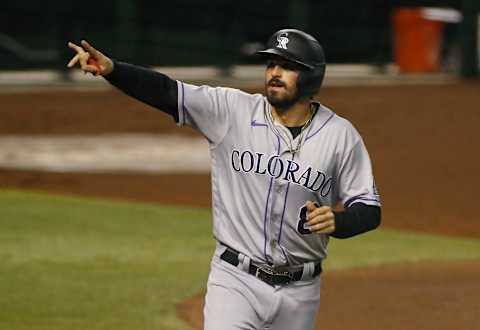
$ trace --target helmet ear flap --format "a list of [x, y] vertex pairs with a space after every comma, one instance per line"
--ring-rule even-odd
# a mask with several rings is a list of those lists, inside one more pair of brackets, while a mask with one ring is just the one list
[[300, 72], [297, 86], [301, 97], [312, 97], [317, 93], [321, 86], [324, 78], [325, 72], [325, 65], [323, 64], [318, 66], [313, 69]]

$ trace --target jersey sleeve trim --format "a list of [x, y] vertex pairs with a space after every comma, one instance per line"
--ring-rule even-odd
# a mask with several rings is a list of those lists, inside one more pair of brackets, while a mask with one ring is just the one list
[[184, 90], [184, 86], [183, 82], [179, 81], [177, 81], [178, 91], [178, 117], [177, 126], [181, 126], [185, 125], [185, 101]]
[[381, 206], [381, 204], [379, 198], [375, 196], [373, 196], [366, 194], [362, 194], [353, 197], [347, 200], [343, 205], [347, 208], [351, 206], [356, 203], [360, 202], [368, 205], [377, 206]]

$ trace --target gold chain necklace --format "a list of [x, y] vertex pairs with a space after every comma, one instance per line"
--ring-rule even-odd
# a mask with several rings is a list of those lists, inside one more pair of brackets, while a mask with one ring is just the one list
[[298, 140], [297, 144], [295, 148], [293, 146], [293, 139], [286, 138], [284, 133], [279, 131], [275, 124], [271, 109], [267, 113], [273, 129], [278, 136], [283, 140], [289, 149], [290, 153], [294, 155], [299, 152], [301, 147], [303, 143], [304, 133], [306, 129], [311, 123], [313, 119], [315, 112], [315, 107], [311, 102], [310, 109], [310, 114], [308, 120], [304, 123], [298, 136]]

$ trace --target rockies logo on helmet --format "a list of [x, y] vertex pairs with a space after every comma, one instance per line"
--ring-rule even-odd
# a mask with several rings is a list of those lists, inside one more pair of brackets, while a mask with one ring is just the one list
[[284, 33], [277, 36], [277, 40], [278, 44], [277, 43], [277, 48], [286, 49], [287, 49], [287, 44], [289, 41], [288, 37], [288, 33]]

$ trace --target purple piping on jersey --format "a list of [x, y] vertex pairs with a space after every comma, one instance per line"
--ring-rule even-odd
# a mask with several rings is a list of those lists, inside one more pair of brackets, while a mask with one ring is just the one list
[[181, 83], [182, 89], [182, 124], [181, 122], [182, 126], [185, 122], [185, 106], [184, 101], [185, 99], [184, 94], [185, 96], [184, 90], [184, 86], [183, 82]]
[[251, 126], [254, 127], [268, 127], [268, 125], [263, 123], [257, 123], [256, 120], [252, 120], [251, 122]]
[[[273, 177], [271, 177], [266, 201], [264, 217], [264, 229], [263, 227], [264, 233], [264, 254], [265, 260], [269, 261], [268, 260], [266, 250], [267, 241], [267, 237], [266, 224], [268, 212], [268, 207], [271, 190], [273, 182]], [[280, 139], [277, 135], [277, 145], [278, 143], [277, 152], [278, 157], [280, 154]], [[278, 161], [278, 158], [275, 162], [273, 171], [275, 172]]]
[[[278, 243], [286, 260], [287, 260], [287, 257], [285, 252], [283, 248], [280, 243], [281, 242], [281, 238], [283, 225], [284, 216], [286, 208], [287, 200], [289, 191], [290, 183], [291, 182], [288, 182], [286, 192], [284, 201], [284, 205], [282, 213], [281, 221], [278, 239]], [[292, 154], [292, 158], [291, 161], [293, 161], [295, 156], [295, 154]]]
[[358, 200], [371, 201], [373, 201], [379, 203], [379, 200], [374, 198], [368, 198], [368, 194], [364, 193], [365, 194], [362, 194], [352, 197], [345, 202], [344, 205], [345, 207], [349, 207], [352, 203]]
[[312, 137], [318, 133], [330, 120], [334, 117], [335, 113], [332, 113], [330, 116], [320, 128], [311, 135], [307, 136], [305, 139], [305, 141], [309, 140]]
[[357, 195], [350, 198], [344, 203], [344, 206], [347, 206], [348, 205], [353, 201], [357, 199], [362, 198], [368, 194], [364, 193], [363, 194]]
[[[274, 129], [272, 129], [268, 124], [265, 126], [269, 127], [271, 132], [276, 136], [278, 140], [279, 146], [277, 154], [279, 155], [280, 149], [280, 136], [276, 133]], [[270, 121], [271, 125], [275, 125], [276, 124], [272, 121]], [[253, 127], [253, 123], [252, 121], [252, 125]], [[274, 168], [276, 164], [277, 163], [275, 163]], [[258, 123], [257, 125], [259, 125]]]
[[365, 198], [359, 198], [352, 200], [347, 204], [345, 204], [345, 207], [350, 207], [354, 202], [361, 201], [366, 201], [375, 202], [379, 203], [379, 200], [375, 199]]
[[349, 205], [354, 201], [358, 199], [368, 200], [373, 201], [377, 201], [378, 203], [378, 199], [371, 199], [369, 198], [367, 193], [362, 193], [364, 194], [361, 194], [354, 196], [347, 200], [344, 204], [345, 206]]

